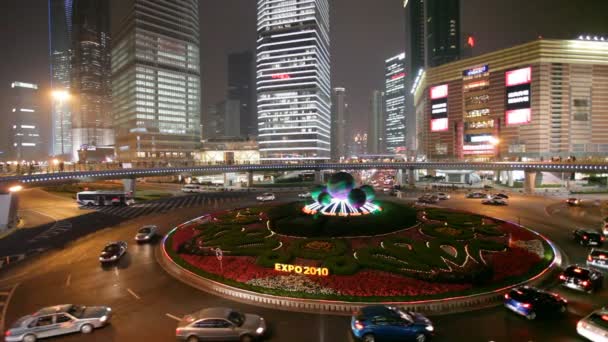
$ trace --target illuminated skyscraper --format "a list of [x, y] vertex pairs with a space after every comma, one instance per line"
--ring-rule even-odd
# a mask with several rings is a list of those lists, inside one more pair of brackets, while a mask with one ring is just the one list
[[350, 129], [349, 130], [350, 122], [348, 112], [348, 105], [346, 101], [346, 88], [333, 88], [332, 99], [332, 118], [331, 143], [332, 149], [331, 154], [332, 160], [337, 161], [341, 158], [347, 157], [348, 151], [348, 144]]
[[385, 86], [384, 99], [386, 143], [386, 150], [390, 153], [403, 153], [405, 150], [405, 135], [406, 131], [405, 110], [406, 91], [405, 88], [405, 61], [405, 52], [385, 60]]
[[258, 134], [261, 157], [261, 161], [325, 160], [330, 158], [331, 126], [330, 43], [329, 0], [257, 0], [257, 74]]
[[386, 134], [384, 128], [385, 124], [384, 105], [384, 93], [379, 90], [373, 90], [370, 102], [370, 114], [368, 130], [367, 154], [383, 154], [385, 151], [385, 144]]
[[121, 160], [183, 160], [193, 158], [193, 152], [199, 147], [201, 138], [200, 115], [199, 13], [197, 0], [121, 0], [121, 5], [127, 7], [126, 16], [122, 21], [121, 31], [116, 38], [112, 53], [113, 118], [117, 133], [117, 154]]
[[458, 60], [460, 57], [460, 46], [461, 42], [460, 31], [460, 0], [425, 0], [426, 4], [426, 21], [427, 25], [426, 29], [427, 45], [427, 66], [434, 67]]
[[11, 112], [7, 116], [9, 120], [10, 131], [9, 136], [10, 143], [8, 156], [10, 160], [27, 161], [40, 160], [48, 155], [41, 144], [40, 130], [43, 116], [40, 112], [40, 103], [38, 85], [36, 84], [21, 82], [13, 82], [11, 85]]

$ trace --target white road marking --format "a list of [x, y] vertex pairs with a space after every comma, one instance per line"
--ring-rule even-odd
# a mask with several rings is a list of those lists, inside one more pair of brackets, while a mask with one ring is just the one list
[[69, 274], [66, 280], [66, 287], [69, 287], [71, 283], [71, 274]]
[[118, 267], [115, 267], [114, 269], [116, 277], [117, 276], [119, 276], [119, 272]]
[[168, 313], [164, 314], [168, 317], [177, 321], [181, 321], [183, 319], [181, 318], [176, 316]]
[[130, 289], [127, 289], [128, 292], [134, 297], [138, 300], [142, 299], [135, 293], [135, 292]]

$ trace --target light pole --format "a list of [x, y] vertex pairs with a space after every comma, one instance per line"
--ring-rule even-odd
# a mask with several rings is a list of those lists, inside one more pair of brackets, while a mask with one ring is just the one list
[[[60, 114], [59, 121], [60, 131], [61, 151], [61, 155], [65, 155], [64, 142], [65, 138], [64, 133], [64, 111], [63, 106], [65, 101], [69, 101], [71, 96], [67, 90], [53, 90], [51, 94], [56, 103], [55, 111]], [[52, 138], [55, 139], [55, 137]]]

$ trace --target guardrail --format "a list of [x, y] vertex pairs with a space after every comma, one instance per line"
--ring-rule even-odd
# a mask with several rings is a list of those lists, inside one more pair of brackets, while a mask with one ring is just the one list
[[[527, 228], [520, 226], [531, 231], [549, 243], [554, 253], [554, 259], [550, 265], [540, 273], [524, 282], [504, 287], [490, 292], [466, 296], [429, 300], [402, 302], [383, 302], [379, 303], [365, 302], [352, 302], [304, 299], [287, 297], [282, 297], [254, 292], [233, 287], [200, 276], [176, 264], [170, 257], [165, 249], [166, 239], [174, 232], [177, 227], [165, 236], [155, 253], [156, 258], [160, 265], [168, 274], [193, 287], [206, 292], [239, 302], [275, 309], [298, 312], [348, 315], [364, 306], [378, 304], [395, 306], [407, 310], [432, 315], [450, 314], [481, 309], [496, 306], [503, 301], [505, 292], [515, 287], [525, 285], [540, 286], [549, 279], [555, 279], [555, 275], [562, 262], [562, 255], [558, 248], [549, 240], [540, 234]], [[194, 221], [200, 218], [189, 221]]]

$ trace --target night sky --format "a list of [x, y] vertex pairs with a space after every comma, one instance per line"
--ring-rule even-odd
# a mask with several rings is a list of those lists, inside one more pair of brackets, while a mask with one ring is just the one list
[[[358, 129], [366, 129], [369, 97], [373, 89], [381, 89], [383, 85], [383, 63], [385, 59], [402, 51], [405, 32], [403, 17], [402, 0], [330, 0], [332, 4], [331, 25], [332, 87], [342, 86], [347, 89], [354, 127]], [[525, 42], [541, 36], [548, 38], [574, 38], [580, 33], [594, 33], [608, 35], [608, 0], [462, 0], [462, 31], [474, 35], [477, 41], [475, 55]], [[0, 42], [2, 49], [0, 68], [0, 113], [8, 113], [7, 91], [14, 80], [39, 83], [48, 92], [49, 81], [47, 0], [0, 0]], [[226, 53], [255, 49], [255, 0], [200, 0], [202, 85], [202, 110], [223, 99], [226, 88]]]

